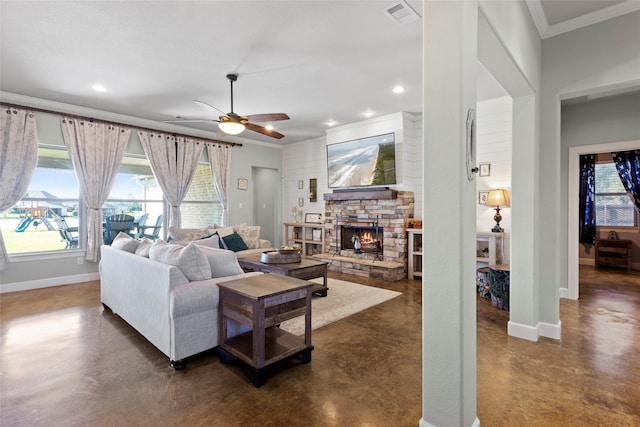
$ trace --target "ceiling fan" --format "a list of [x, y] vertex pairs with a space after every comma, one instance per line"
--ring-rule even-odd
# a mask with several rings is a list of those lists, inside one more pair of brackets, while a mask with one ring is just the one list
[[274, 138], [280, 139], [285, 136], [278, 132], [256, 124], [253, 122], [267, 122], [285, 120], [289, 120], [289, 115], [282, 113], [272, 113], [258, 114], [243, 116], [236, 114], [233, 110], [233, 84], [238, 78], [238, 74], [229, 74], [225, 77], [230, 81], [231, 97], [231, 112], [225, 113], [221, 110], [203, 101], [195, 100], [193, 101], [209, 110], [218, 112], [223, 114], [216, 120], [198, 119], [166, 120], [167, 123], [176, 123], [215, 122], [219, 123], [219, 130], [225, 134], [234, 135], [238, 134], [247, 129]]

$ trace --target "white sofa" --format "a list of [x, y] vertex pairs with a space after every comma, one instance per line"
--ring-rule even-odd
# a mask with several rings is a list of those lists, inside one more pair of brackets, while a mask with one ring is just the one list
[[[260, 237], [260, 226], [249, 226], [245, 223], [226, 227], [214, 225], [199, 229], [170, 227], [168, 235], [169, 242], [177, 244], [187, 244], [193, 241], [217, 239], [218, 242], [226, 240], [232, 234], [237, 234], [243, 241], [246, 245], [248, 249], [239, 250], [235, 252], [238, 258], [241, 258], [250, 255], [259, 254], [264, 251], [275, 249], [270, 241]], [[226, 247], [225, 243], [221, 243], [220, 247]], [[211, 242], [210, 245], [216, 245], [216, 243]]]
[[[100, 266], [101, 286], [101, 302], [133, 327], [161, 351], [169, 357], [172, 367], [179, 369], [183, 367], [185, 358], [218, 346], [218, 283], [262, 273], [243, 273], [233, 252], [225, 250], [208, 248], [209, 275], [222, 277], [208, 278], [194, 277], [201, 280], [189, 280], [188, 276], [192, 276], [179, 261], [172, 264], [157, 261], [136, 253], [130, 248], [125, 250], [115, 243], [119, 248], [102, 245]], [[183, 260], [192, 263], [197, 258], [202, 262], [202, 258], [191, 255]], [[161, 241], [157, 245], [165, 245], [165, 249], [176, 250], [174, 246]], [[247, 330], [239, 327], [228, 332], [233, 335]], [[189, 245], [181, 249], [193, 251], [195, 245]], [[151, 247], [151, 256], [154, 250], [155, 242]], [[126, 245], [135, 243], [125, 242]]]

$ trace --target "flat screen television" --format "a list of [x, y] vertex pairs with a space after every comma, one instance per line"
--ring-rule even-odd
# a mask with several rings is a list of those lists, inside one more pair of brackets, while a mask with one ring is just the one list
[[394, 133], [390, 133], [327, 145], [328, 183], [329, 188], [339, 188], [369, 186], [383, 186], [396, 184], [395, 145]]

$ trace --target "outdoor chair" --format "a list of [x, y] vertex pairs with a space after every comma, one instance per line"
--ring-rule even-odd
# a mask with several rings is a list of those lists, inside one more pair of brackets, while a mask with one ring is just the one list
[[163, 215], [159, 215], [156, 220], [155, 226], [146, 226], [138, 227], [139, 237], [143, 237], [154, 241], [159, 238], [159, 234], [161, 230], [163, 222]]
[[140, 216], [140, 217], [136, 223], [134, 223], [134, 224], [136, 228], [135, 237], [137, 238], [141, 238], [143, 233], [142, 228], [144, 227], [149, 215], [148, 213], [143, 214], [145, 215]]
[[112, 215], [106, 218], [106, 221], [104, 235], [104, 240], [105, 244], [110, 245], [119, 232], [123, 232], [129, 235], [132, 235], [132, 231], [134, 227], [134, 222], [135, 218], [133, 216], [126, 214], [115, 214], [117, 215]]
[[65, 219], [59, 215], [53, 214], [53, 219], [55, 223], [61, 238], [61, 241], [66, 243], [65, 249], [70, 248], [78, 248], [78, 227], [69, 227], [67, 224]]

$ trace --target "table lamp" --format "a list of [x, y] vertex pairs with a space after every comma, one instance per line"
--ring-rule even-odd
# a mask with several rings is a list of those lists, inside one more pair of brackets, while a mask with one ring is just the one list
[[500, 221], [503, 219], [500, 213], [500, 209], [506, 207], [510, 207], [510, 198], [508, 190], [498, 189], [494, 190], [490, 190], [488, 195], [486, 199], [485, 206], [491, 207], [495, 208], [496, 212], [494, 219], [496, 221], [496, 225], [492, 228], [491, 232], [504, 232], [504, 229], [500, 227]]

